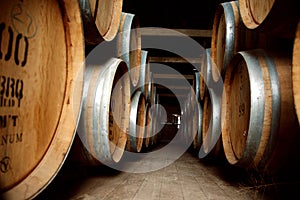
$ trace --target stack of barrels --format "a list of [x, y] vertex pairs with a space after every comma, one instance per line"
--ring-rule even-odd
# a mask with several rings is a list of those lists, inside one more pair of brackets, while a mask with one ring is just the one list
[[[155, 125], [157, 119], [155, 105], [157, 102], [154, 82], [150, 72], [150, 65], [148, 51], [142, 49], [140, 28], [140, 24], [138, 16], [131, 13], [122, 12], [122, 0], [115, 1], [105, 1], [101, 2], [85, 1], [79, 1], [83, 18], [84, 28], [85, 33], [86, 55], [82, 105], [82, 109], [77, 130], [79, 142], [72, 153], [72, 158], [76, 157], [81, 154], [85, 154], [83, 163], [88, 164], [102, 164], [117, 163], [121, 161], [125, 151], [138, 153], [155, 143]], [[81, 163], [83, 158], [74, 158], [79, 159]], [[113, 10], [106, 10], [108, 8]]]
[[200, 96], [200, 87], [199, 89], [201, 76], [199, 72], [195, 72], [193, 77], [193, 81], [190, 88], [186, 99], [183, 104], [181, 115], [182, 115], [181, 130], [181, 134], [182, 142], [186, 145], [192, 144], [192, 145], [194, 149], [198, 149], [200, 147], [202, 139], [202, 127], [201, 129], [202, 123], [202, 107], [199, 106]]
[[[300, 28], [298, 6], [294, 0], [285, 1], [281, 0], [266, 1], [250, 0], [238, 0], [219, 4], [216, 11], [213, 24], [211, 47], [206, 49], [201, 71], [199, 90], [199, 105], [202, 109], [202, 126], [201, 135], [199, 153], [199, 158], [203, 158], [209, 155], [214, 158], [221, 157], [227, 160], [229, 164], [241, 167], [248, 170], [255, 170], [268, 174], [284, 173], [290, 170], [297, 171], [299, 160], [298, 153], [300, 149], [298, 142], [300, 138], [299, 125], [300, 114], [299, 110], [299, 66], [300, 62], [299, 51], [299, 36]], [[188, 129], [186, 134], [191, 134]], [[196, 137], [196, 131], [192, 134]], [[187, 101], [186, 105], [191, 104]]]
[[[120, 161], [125, 150], [135, 152], [141, 151], [142, 147], [149, 147], [156, 142], [155, 130], [158, 123], [155, 118], [159, 117], [159, 107], [155, 106], [159, 100], [150, 71], [150, 65], [147, 52], [141, 49], [141, 36], [139, 32], [139, 21], [136, 15], [122, 11], [123, 0], [107, 1], [92, 0], [68, 1], [63, 0], [51, 1], [22, 1], [15, 0], [1, 2], [0, 29], [0, 160], [0, 199], [32, 199], [45, 189], [60, 170], [71, 150], [75, 150], [77, 156], [83, 155], [85, 162], [96, 164], [109, 162], [116, 163]], [[107, 57], [101, 54], [105, 45], [116, 45]]]

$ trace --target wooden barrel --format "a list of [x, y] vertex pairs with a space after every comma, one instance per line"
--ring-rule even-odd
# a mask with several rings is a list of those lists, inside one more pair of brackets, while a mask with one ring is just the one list
[[152, 72], [150, 72], [149, 81], [147, 85], [146, 84], [146, 88], [148, 91], [148, 95], [146, 96], [147, 108], [147, 118], [146, 116], [147, 120], [146, 135], [144, 141], [145, 145], [147, 148], [150, 147], [150, 143], [152, 135], [153, 127], [154, 126], [153, 124], [155, 119], [152, 106], [153, 106], [154, 102], [154, 81], [153, 77]]
[[237, 44], [236, 39], [238, 38], [238, 34], [240, 21], [239, 7], [237, 1], [230, 1], [232, 2], [227, 2], [219, 4], [215, 13], [213, 24], [211, 44], [211, 52], [212, 62], [211, 60], [212, 68], [212, 76], [215, 81], [218, 81], [221, 75], [222, 75], [230, 60], [236, 51], [237, 49]]
[[133, 95], [131, 100], [130, 119], [130, 125], [128, 138], [127, 143], [127, 150], [133, 152], [140, 152], [142, 148], [145, 130], [146, 120], [146, 101], [145, 97], [141, 91], [137, 90]]
[[[265, 34], [259, 32], [255, 30], [251, 30], [246, 28], [242, 22], [240, 14], [239, 5], [238, 1], [231, 1], [229, 2], [221, 3], [217, 8], [214, 18], [213, 25], [211, 44], [211, 54], [212, 76], [213, 80], [217, 82], [220, 77], [224, 78], [224, 74], [229, 63], [233, 56], [238, 51], [256, 48], [266, 48], [268, 45], [273, 46], [274, 39], [271, 40], [271, 37], [266, 38]], [[270, 42], [267, 41], [270, 40]]]
[[203, 141], [202, 140], [202, 131], [203, 115], [203, 108], [201, 104], [199, 102], [198, 107], [198, 114], [197, 112], [198, 118], [197, 116], [198, 121], [196, 122], [198, 126], [197, 134], [194, 140], [194, 147], [199, 150], [201, 147]]
[[200, 72], [198, 71], [197, 70], [194, 74], [194, 78], [193, 87], [195, 95], [195, 97], [196, 99], [194, 100], [199, 101], [200, 99]]
[[[295, 152], [299, 152], [298, 144], [299, 138], [299, 126], [296, 119], [292, 90], [291, 75], [291, 59], [285, 55], [279, 55], [258, 49], [256, 50], [239, 52], [234, 57], [226, 72], [224, 86], [225, 90], [223, 94], [222, 103], [222, 122], [223, 126], [222, 133], [223, 145], [226, 157], [229, 163], [246, 168], [260, 168], [269, 173], [274, 173], [288, 163], [296, 161], [298, 156]], [[284, 116], [288, 113], [288, 117]], [[297, 151], [293, 151], [296, 147]]]
[[280, 36], [289, 37], [293, 37], [295, 29], [297, 25], [297, 22], [299, 18], [299, 7], [296, 0], [267, 0], [263, 1], [257, 0], [238, 0], [240, 5], [240, 9], [242, 20], [245, 26], [250, 29], [258, 29], [269, 34], [275, 34]]
[[0, 160], [1, 165], [0, 176], [0, 199], [26, 199], [33, 198], [47, 186], [59, 171], [68, 153], [74, 137], [81, 107], [81, 100], [84, 65], [84, 49], [82, 25], [79, 6], [77, 1], [1, 1], [0, 30], [0, 77], [1, 81], [0, 92]]
[[146, 67], [145, 83], [144, 88], [145, 86], [144, 91], [145, 89], [144, 94], [145, 95], [147, 102], [150, 98], [150, 94], [151, 88], [150, 90], [151, 85], [151, 81], [153, 81], [152, 76], [152, 72], [150, 71], [151, 65], [151, 64], [148, 58], [150, 57], [147, 57], [146, 65], [148, 65], [144, 67]]
[[155, 133], [153, 140], [154, 138], [154, 144], [157, 144], [158, 142], [162, 137], [162, 130], [164, 126], [164, 125], [165, 124], [161, 123], [167, 119], [164, 119], [163, 111], [164, 109], [160, 102], [160, 96], [158, 92], [157, 94], [157, 88], [156, 90], [156, 98], [155, 102], [156, 118], [156, 135]]
[[83, 100], [82, 110], [77, 131], [83, 144], [92, 155], [95, 158], [102, 163], [111, 162], [119, 162], [122, 157], [127, 141], [127, 133], [129, 129], [130, 103], [130, 80], [126, 63], [117, 58], [112, 58], [102, 65], [88, 65], [85, 70]]
[[191, 87], [184, 105], [184, 109], [183, 118], [185, 130], [184, 128], [183, 132], [184, 136], [184, 140], [185, 144], [191, 145], [194, 149], [195, 148], [198, 146], [199, 139], [198, 141], [198, 130], [199, 126], [198, 121], [199, 117], [198, 114], [199, 114], [197, 109], [198, 109], [196, 101], [195, 95], [193, 87]]
[[164, 123], [163, 123], [166, 119], [166, 113], [163, 112], [166, 112], [164, 108], [161, 104], [160, 99], [160, 94], [156, 92], [156, 107], [155, 105], [156, 111], [156, 129], [157, 134], [155, 136], [155, 144], [159, 143], [158, 142], [162, 137], [162, 130], [164, 126]]
[[82, 18], [84, 25], [85, 39], [86, 43], [90, 45], [94, 45], [99, 44], [102, 40], [109, 41], [114, 39], [117, 34], [120, 22], [123, 4], [123, 0], [79, 0]]
[[155, 92], [154, 87], [155, 89], [154, 85], [155, 86], [154, 82], [154, 78], [152, 72], [150, 72], [150, 79], [148, 87], [148, 94], [149, 92], [148, 96], [148, 100], [152, 106], [154, 104], [155, 96]]
[[[204, 100], [203, 109], [203, 115], [202, 132], [202, 142], [205, 141], [205, 152], [206, 154], [209, 151], [208, 144], [206, 144], [206, 143], [210, 143], [207, 141], [210, 141], [210, 138], [207, 137], [211, 135], [208, 134], [209, 125], [211, 118], [212, 110], [210, 97], [209, 93], [205, 96]], [[202, 146], [204, 147], [203, 144]]]
[[201, 106], [199, 101], [196, 101], [194, 107], [194, 109], [191, 114], [192, 114], [192, 118], [193, 134], [193, 148], [195, 149], [199, 149], [202, 143], [202, 110], [202, 106]]
[[201, 76], [199, 71], [196, 71], [194, 75], [194, 83], [195, 99], [193, 117], [193, 128], [195, 132], [194, 133], [193, 146], [195, 149], [199, 147], [201, 144], [201, 133], [202, 127], [201, 129], [202, 123], [202, 110], [200, 106], [200, 76]]
[[120, 21], [117, 46], [118, 46], [118, 57], [125, 61], [129, 69], [130, 76], [132, 83], [134, 87], [137, 87], [139, 83], [140, 74], [141, 56], [141, 34], [139, 28], [139, 20], [137, 16], [133, 14], [129, 13], [122, 12], [121, 17], [121, 21]]
[[145, 134], [143, 143], [146, 148], [148, 148], [150, 143], [151, 129], [152, 116], [151, 113], [151, 106], [149, 102], [146, 102], [146, 109], [145, 107], [146, 113], [146, 122], [145, 126], [146, 126], [145, 130]]
[[293, 49], [292, 68], [292, 80], [293, 86], [294, 102], [297, 115], [299, 123], [300, 123], [300, 22], [299, 20], [297, 30], [295, 36]]
[[190, 137], [194, 140], [192, 145], [195, 149], [200, 146], [201, 140], [201, 136], [200, 138], [201, 133], [201, 129], [202, 119], [199, 118], [199, 116], [202, 116], [202, 111], [201, 111], [199, 106], [200, 96], [200, 71], [199, 73], [198, 71], [194, 73], [194, 78], [192, 86], [189, 93], [188, 98], [189, 104], [188, 102], [189, 107], [187, 109], [188, 114], [190, 122], [191, 123], [188, 129], [188, 137]]
[[186, 144], [191, 145], [192, 140], [193, 136], [193, 124], [192, 106], [193, 108], [192, 103], [191, 95], [189, 92], [186, 102], [186, 111], [185, 120], [186, 128], [184, 132], [185, 142]]
[[[147, 114], [146, 119], [146, 127], [144, 143], [146, 148], [153, 147], [157, 142], [158, 136], [157, 132], [158, 133], [161, 127], [160, 127], [158, 123], [160, 123], [159, 118], [158, 111], [159, 113], [159, 108], [156, 103], [152, 103], [151, 105], [151, 102], [147, 102], [147, 106], [146, 110]], [[156, 98], [154, 98], [154, 101], [156, 102]], [[157, 88], [154, 88], [154, 92], [156, 89]]]
[[204, 100], [203, 110], [202, 135], [202, 144], [201, 148], [199, 152], [199, 158], [201, 159], [205, 157], [211, 157], [216, 158], [222, 156], [221, 147], [222, 146], [221, 139], [221, 94], [217, 93], [210, 89], [206, 94]]
[[140, 76], [138, 88], [139, 89], [143, 92], [144, 96], [147, 97], [148, 95], [148, 84], [150, 77], [150, 66], [148, 58], [148, 51], [142, 50], [141, 53], [141, 57], [140, 72]]
[[151, 131], [150, 144], [153, 146], [157, 141], [158, 131], [159, 133], [158, 126], [158, 122], [159, 124], [158, 117], [158, 105], [157, 92], [156, 85], [155, 87], [153, 80], [152, 83], [152, 97], [150, 103], [151, 101], [152, 110], [152, 114]]
[[189, 124], [189, 120], [190, 118], [188, 109], [190, 101], [189, 102], [189, 98], [186, 98], [184, 101], [183, 107], [182, 110], [182, 139], [184, 144], [187, 144], [188, 143], [187, 139], [187, 135], [189, 130], [188, 126]]
[[[186, 138], [186, 142], [190, 145], [188, 146], [193, 146], [193, 141], [195, 137], [194, 127], [193, 112], [191, 110], [191, 106], [187, 109], [189, 109], [188, 112], [188, 119], [189, 119], [187, 123], [187, 129]], [[189, 105], [191, 105], [190, 103]]]
[[185, 100], [181, 109], [181, 133], [180, 131], [181, 136], [180, 138], [182, 143], [185, 144], [186, 144], [186, 136], [187, 130], [188, 124], [187, 126], [188, 120], [187, 104], [187, 100]]
[[200, 74], [201, 72], [200, 80], [200, 84], [199, 88], [200, 92], [199, 91], [200, 99], [202, 102], [204, 99], [204, 97], [208, 91], [207, 87], [213, 83], [212, 74], [211, 56], [211, 48], [207, 48], [205, 51], [204, 62], [201, 68]]

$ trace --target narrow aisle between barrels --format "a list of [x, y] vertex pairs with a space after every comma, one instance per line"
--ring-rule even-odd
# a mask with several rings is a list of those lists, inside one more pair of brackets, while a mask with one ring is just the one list
[[[299, 184], [285, 184], [290, 188], [286, 191], [279, 191], [279, 185], [276, 186], [277, 190], [270, 190], [270, 184], [265, 184], [265, 186], [259, 182], [258, 177], [250, 177], [245, 172], [233, 167], [222, 161], [213, 161], [209, 158], [200, 160], [196, 157], [194, 152], [191, 149], [186, 152], [178, 159], [170, 165], [162, 169], [156, 171], [145, 173], [128, 173], [115, 170], [103, 165], [99, 166], [83, 166], [73, 165], [68, 159], [61, 171], [52, 183], [36, 198], [37, 200], [54, 199], [90, 200], [109, 199], [150, 199], [148, 200], [157, 199], [161, 200], [166, 199], [170, 199], [174, 200], [179, 199], [220, 199], [224, 200], [241, 199], [282, 199], [279, 197], [286, 197], [293, 194], [296, 190], [292, 190], [299, 186]], [[255, 183], [260, 185], [254, 185]]]

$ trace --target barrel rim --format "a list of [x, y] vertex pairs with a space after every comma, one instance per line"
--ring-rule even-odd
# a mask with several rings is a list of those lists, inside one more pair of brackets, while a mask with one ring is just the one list
[[[140, 28], [140, 24], [138, 16], [135, 14], [126, 12], [122, 12], [121, 15], [121, 19], [118, 31], [118, 45], [119, 47], [118, 52], [118, 56], [125, 61], [129, 70], [130, 74], [131, 81], [134, 87], [135, 87], [139, 84], [140, 74], [141, 53], [141, 33], [139, 29]], [[132, 39], [136, 39], [136, 46], [132, 47]], [[133, 55], [134, 57], [135, 63], [133, 63], [132, 58]], [[140, 53], [135, 53], [135, 52], [139, 52]], [[137, 76], [136, 80], [135, 76]], [[134, 35], [134, 37], [131, 36]]]
[[[130, 147], [130, 151], [133, 151], [140, 152], [142, 147], [143, 142], [145, 122], [147, 120], [144, 120], [143, 125], [143, 127], [137, 124], [138, 116], [139, 118], [138, 112], [139, 106], [143, 106], [143, 104], [146, 105], [146, 100], [144, 95], [141, 90], [137, 90], [133, 95], [132, 99], [131, 100], [130, 119], [129, 137]], [[144, 110], [142, 118], [145, 119], [146, 113], [144, 107]], [[143, 137], [138, 137], [136, 134], [139, 129], [140, 134], [138, 135]], [[142, 105], [138, 104], [142, 101]]]
[[143, 93], [146, 97], [147, 96], [146, 83], [148, 80], [149, 82], [149, 74], [148, 67], [149, 69], [148, 62], [149, 62], [148, 51], [146, 50], [141, 50], [141, 62], [140, 73], [139, 86], [138, 90], [139, 88]]
[[150, 110], [151, 108], [151, 104], [150, 102], [146, 102], [146, 109], [145, 107], [146, 113], [146, 127], [144, 136], [144, 140], [143, 143], [146, 148], [148, 148], [150, 143], [151, 129], [152, 118]]
[[[127, 137], [125, 131], [122, 135], [126, 136], [126, 141], [121, 142], [122, 136], [119, 137], [117, 144], [113, 144], [109, 139], [109, 118], [107, 117], [111, 109], [111, 101], [112, 97], [110, 95], [107, 99], [102, 97], [108, 97], [102, 94], [109, 94], [114, 89], [115, 85], [113, 85], [116, 77], [114, 76], [110, 78], [108, 84], [106, 78], [109, 78], [111, 76], [107, 76], [107, 73], [111, 73], [115, 75], [119, 69], [123, 72], [121, 79], [125, 78], [123, 79], [129, 80], [128, 67], [127, 69], [126, 63], [122, 60], [118, 58], [110, 58], [105, 65], [105, 69], [103, 69], [102, 73], [99, 78], [101, 80], [97, 87], [96, 91], [96, 95], [95, 99], [99, 99], [95, 101], [96, 104], [94, 112], [97, 113], [106, 113], [106, 116], [101, 115], [95, 119], [98, 119], [94, 123], [96, 130], [100, 130], [100, 135], [103, 140], [99, 142], [101, 142], [100, 151], [101, 153], [97, 155], [102, 162], [119, 162], [121, 159], [125, 149]], [[127, 95], [127, 101], [126, 105], [130, 105], [130, 95]], [[127, 89], [130, 90], [130, 82], [126, 80], [127, 85]], [[102, 124], [102, 128], [98, 128], [98, 124]], [[129, 116], [129, 109], [125, 111], [128, 111], [127, 116]], [[104, 87], [104, 85], [109, 85], [109, 87]], [[129, 126], [129, 124], [126, 123], [126, 126]], [[113, 146], [113, 149], [110, 147]], [[110, 155], [110, 157], [107, 156]]]

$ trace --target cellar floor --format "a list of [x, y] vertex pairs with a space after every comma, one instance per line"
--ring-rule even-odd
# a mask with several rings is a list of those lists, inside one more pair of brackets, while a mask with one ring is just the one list
[[295, 181], [275, 183], [271, 182], [263, 182], [259, 176], [250, 175], [244, 171], [229, 165], [223, 160], [216, 161], [209, 158], [199, 160], [191, 148], [187, 151], [178, 159], [170, 165], [166, 167], [156, 171], [144, 173], [133, 173], [121, 172], [108, 167], [104, 165], [96, 166], [83, 166], [75, 165], [67, 160], [62, 168], [55, 178], [46, 189], [35, 198], [39, 200], [55, 199], [90, 200], [110, 199], [135, 200], [169, 200], [182, 200], [197, 199], [201, 200], [212, 199], [220, 200], [275, 199], [284, 199], [299, 198], [299, 190], [300, 182]]

